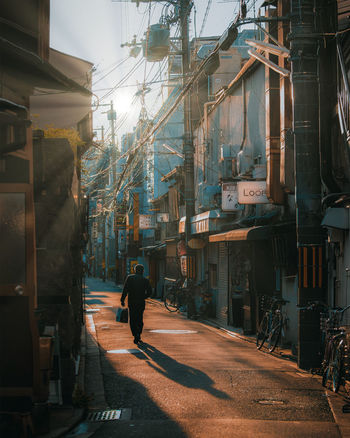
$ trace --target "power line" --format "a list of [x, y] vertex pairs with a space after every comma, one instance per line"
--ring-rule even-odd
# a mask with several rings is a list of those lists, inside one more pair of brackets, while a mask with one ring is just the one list
[[211, 6], [212, 0], [208, 0], [208, 1], [205, 13], [202, 24], [201, 29], [199, 35], [200, 38], [202, 34], [208, 17], [209, 11]]

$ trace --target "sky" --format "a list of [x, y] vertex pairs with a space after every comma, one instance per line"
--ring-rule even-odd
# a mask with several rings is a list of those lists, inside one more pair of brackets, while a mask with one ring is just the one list
[[[109, 124], [105, 112], [112, 99], [117, 113], [117, 136], [120, 140], [121, 135], [132, 130], [140, 111], [140, 101], [134, 97], [138, 84], [145, 80], [154, 82], [150, 87], [151, 91], [146, 96], [146, 107], [150, 117], [154, 116], [168, 92], [160, 81], [166, 70], [166, 62], [145, 62], [142, 53], [136, 58], [129, 57], [129, 47], [121, 47], [122, 43], [130, 42], [137, 34], [137, 42], [141, 40], [149, 24], [158, 23], [165, 2], [140, 3], [138, 9], [135, 3], [111, 0], [51, 0], [51, 14], [50, 43], [51, 47], [62, 52], [90, 61], [94, 64], [93, 83], [93, 91], [99, 99], [100, 106], [94, 113], [94, 128], [99, 139], [100, 134], [99, 127], [104, 126], [108, 135]], [[190, 19], [190, 39], [196, 35], [207, 36], [221, 35], [235, 17], [239, 7], [239, 0], [195, 0]], [[256, 12], [261, 0], [249, 0], [248, 5], [254, 13], [254, 2]], [[172, 33], [176, 32], [176, 26], [173, 26]], [[98, 103], [95, 96], [93, 102]], [[116, 87], [123, 80], [120, 86]]]

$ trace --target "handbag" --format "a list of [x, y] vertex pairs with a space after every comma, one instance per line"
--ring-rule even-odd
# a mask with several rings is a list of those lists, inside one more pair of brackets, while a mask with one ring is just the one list
[[118, 308], [116, 312], [116, 321], [119, 322], [124, 323], [128, 323], [128, 308]]

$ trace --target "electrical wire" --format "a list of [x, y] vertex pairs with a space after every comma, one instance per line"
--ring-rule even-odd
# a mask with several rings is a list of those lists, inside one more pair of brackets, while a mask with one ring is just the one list
[[199, 38], [200, 38], [202, 34], [207, 20], [211, 5], [212, 1], [213, 0], [208, 0], [207, 6], [206, 9], [203, 20], [201, 27], [200, 33], [199, 34]]

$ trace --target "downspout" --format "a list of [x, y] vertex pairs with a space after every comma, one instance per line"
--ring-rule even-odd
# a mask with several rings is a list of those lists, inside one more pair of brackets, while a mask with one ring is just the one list
[[216, 101], [209, 101], [205, 103], [204, 104], [204, 116], [205, 134], [205, 142], [208, 142], [209, 134], [208, 117], [208, 107], [216, 103]]
[[[319, 143], [320, 165], [320, 173], [322, 182], [329, 192], [340, 192], [341, 188], [334, 177], [333, 171], [332, 154], [332, 147], [330, 147], [334, 141], [332, 134], [332, 117], [333, 109], [336, 104], [336, 99], [333, 97], [337, 95], [337, 85], [338, 81], [337, 72], [337, 64], [339, 67], [339, 58], [337, 52], [337, 40], [326, 39], [326, 45], [320, 44], [320, 51], [318, 60], [319, 94]], [[337, 7], [336, 0], [327, 5], [328, 9], [324, 17], [322, 17], [322, 29], [325, 33], [336, 32], [336, 28], [330, 24], [329, 17], [335, 17], [336, 22]], [[322, 63], [322, 68], [319, 67]]]
[[[204, 104], [204, 122], [205, 136], [204, 141], [205, 145], [208, 145], [209, 141], [209, 135], [208, 116], [209, 106], [215, 105], [216, 101], [209, 101], [205, 103]], [[206, 163], [206, 155], [208, 155], [204, 153], [203, 156], [203, 174], [205, 182], [207, 180], [206, 169], [207, 168]]]
[[242, 151], [245, 143], [246, 137], [246, 120], [247, 112], [246, 105], [245, 86], [245, 80], [246, 79], [242, 78], [242, 102], [243, 106], [242, 129], [242, 139], [240, 147], [240, 151]]

